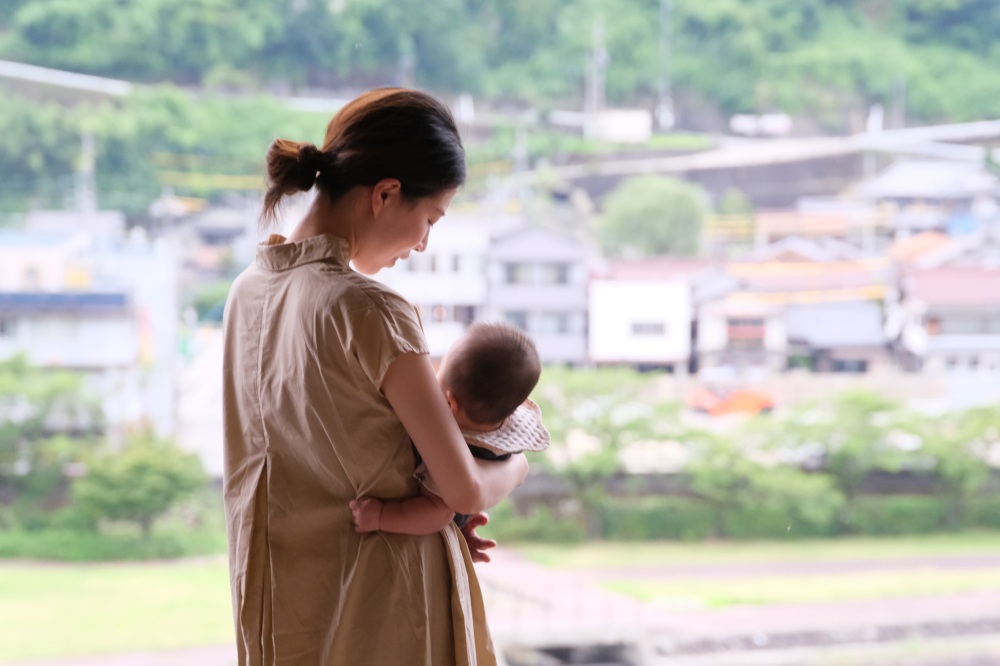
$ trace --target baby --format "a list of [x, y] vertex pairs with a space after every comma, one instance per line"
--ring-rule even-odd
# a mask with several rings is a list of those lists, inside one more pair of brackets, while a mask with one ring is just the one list
[[[472, 325], [461, 338], [454, 343], [442, 360], [438, 373], [439, 383], [473, 456], [493, 460], [503, 460], [518, 452], [544, 450], [549, 444], [549, 434], [542, 423], [539, 407], [528, 398], [540, 377], [540, 361], [533, 341], [517, 328], [503, 323], [478, 323]], [[415, 473], [422, 486], [421, 496], [399, 501], [383, 501], [365, 496], [350, 503], [357, 532], [379, 531], [417, 535], [431, 534], [440, 530], [453, 520], [462, 528], [469, 516], [454, 513], [441, 499], [425, 465], [420, 463]]]

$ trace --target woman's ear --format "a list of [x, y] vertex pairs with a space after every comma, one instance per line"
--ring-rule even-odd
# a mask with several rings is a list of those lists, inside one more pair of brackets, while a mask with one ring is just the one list
[[392, 178], [386, 178], [376, 183], [372, 188], [371, 201], [372, 212], [376, 217], [385, 207], [385, 206], [395, 198], [401, 196], [401, 184], [399, 180]]

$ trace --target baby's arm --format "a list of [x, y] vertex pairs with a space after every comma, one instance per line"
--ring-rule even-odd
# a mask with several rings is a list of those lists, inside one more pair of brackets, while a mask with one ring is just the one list
[[379, 531], [413, 535], [428, 535], [439, 531], [452, 521], [455, 512], [445, 504], [441, 498], [428, 492], [420, 496], [400, 501], [383, 501], [365, 496], [351, 502], [350, 506], [354, 519], [356, 531], [361, 532]]

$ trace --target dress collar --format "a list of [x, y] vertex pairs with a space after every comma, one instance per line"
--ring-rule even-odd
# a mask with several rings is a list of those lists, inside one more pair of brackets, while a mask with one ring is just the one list
[[299, 241], [289, 242], [285, 237], [278, 234], [272, 234], [266, 241], [258, 245], [256, 261], [262, 268], [272, 271], [283, 271], [303, 264], [332, 259], [347, 264], [350, 256], [350, 246], [347, 240], [331, 234], [322, 234]]

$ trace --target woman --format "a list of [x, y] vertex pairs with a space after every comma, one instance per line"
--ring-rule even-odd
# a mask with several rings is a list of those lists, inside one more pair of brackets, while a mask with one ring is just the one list
[[284, 196], [317, 187], [314, 203], [287, 239], [274, 235], [258, 249], [257, 261], [233, 282], [224, 318], [225, 499], [233, 602], [240, 664], [434, 666], [495, 663], [470, 552], [456, 527], [426, 537], [354, 532], [349, 502], [364, 495], [396, 500], [418, 495], [415, 449], [436, 480], [446, 503], [459, 513], [479, 513], [507, 495], [528, 473], [523, 455], [500, 464], [472, 458], [435, 378], [416, 310], [396, 293], [366, 276], [426, 248], [431, 227], [442, 217], [465, 176], [464, 150], [448, 109], [424, 93], [387, 88], [366, 93], [343, 108], [329, 124], [323, 148], [278, 139], [267, 155], [269, 183], [261, 219], [271, 222]]

